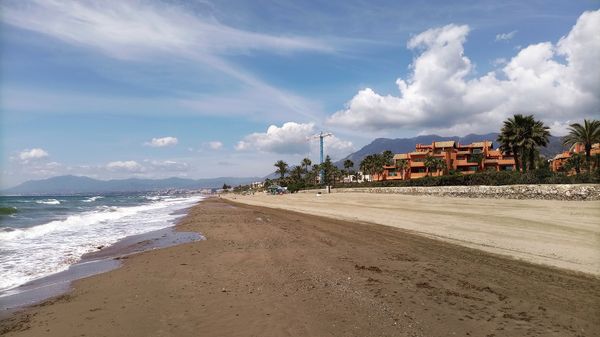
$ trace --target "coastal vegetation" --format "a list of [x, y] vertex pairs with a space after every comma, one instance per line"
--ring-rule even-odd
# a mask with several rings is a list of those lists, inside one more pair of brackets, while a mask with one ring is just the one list
[[[516, 114], [504, 121], [497, 139], [501, 151], [515, 158], [515, 171], [499, 171], [487, 170], [466, 174], [447, 168], [445, 160], [429, 155], [422, 161], [428, 175], [421, 178], [404, 180], [404, 176], [409, 164], [407, 160], [394, 160], [394, 153], [388, 150], [367, 155], [359, 164], [356, 171], [354, 161], [347, 159], [337, 166], [328, 155], [322, 164], [315, 164], [308, 158], [302, 159], [298, 165], [291, 166], [283, 160], [279, 160], [274, 164], [278, 178], [274, 180], [266, 179], [263, 188], [276, 184], [285, 187], [292, 193], [302, 189], [315, 189], [323, 186], [344, 187], [411, 186], [494, 185], [529, 184], [559, 184], [600, 183], [600, 155], [591, 155], [592, 145], [600, 142], [600, 120], [584, 120], [583, 124], [575, 123], [570, 125], [569, 132], [563, 139], [563, 145], [568, 148], [580, 143], [585, 148], [585, 153], [572, 153], [557, 173], [550, 169], [549, 160], [540, 154], [540, 149], [548, 144], [550, 136], [549, 127], [531, 115]], [[403, 180], [392, 180], [370, 181], [369, 177], [382, 175], [385, 167], [395, 167]], [[469, 161], [480, 165], [484, 159], [483, 154], [473, 153]], [[235, 191], [248, 191], [250, 186], [238, 186]], [[324, 181], [319, 181], [322, 172]], [[448, 174], [438, 174], [444, 171]]]

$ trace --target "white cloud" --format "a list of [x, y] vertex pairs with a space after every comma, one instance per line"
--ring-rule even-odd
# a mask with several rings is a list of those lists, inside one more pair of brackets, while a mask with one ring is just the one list
[[[234, 147], [239, 151], [257, 150], [262, 152], [266, 152], [280, 154], [299, 155], [318, 154], [319, 150], [318, 139], [310, 138], [317, 133], [314, 123], [302, 123], [288, 122], [279, 127], [271, 124], [265, 133], [254, 133], [247, 136]], [[354, 149], [352, 142], [343, 140], [334, 135], [325, 138], [324, 146], [326, 154], [335, 159], [348, 154]]]
[[314, 132], [314, 123], [308, 123], [305, 124], [292, 122], [288, 122], [279, 127], [271, 124], [265, 133], [254, 133], [247, 136], [235, 146], [236, 150], [244, 150], [255, 149], [259, 151], [286, 154], [306, 154], [309, 150], [309, 142], [306, 138]]
[[218, 150], [222, 148], [223, 147], [223, 143], [219, 141], [210, 141], [208, 144], [209, 147], [213, 150]]
[[154, 147], [162, 147], [173, 146], [177, 144], [178, 143], [178, 139], [174, 137], [170, 137], [155, 138], [151, 138], [153, 139], [149, 142], [143, 144], [149, 146]]
[[117, 172], [124, 172], [137, 173], [142, 172], [145, 170], [143, 166], [137, 162], [132, 160], [128, 161], [118, 161], [110, 162], [106, 165], [106, 169], [110, 171]]
[[[471, 79], [467, 78], [474, 71], [471, 62], [464, 54], [463, 45], [470, 29], [466, 26], [449, 25], [426, 31], [412, 38], [408, 43], [408, 48], [421, 51], [411, 65], [412, 73], [407, 80], [397, 79], [400, 96], [381, 95], [368, 88], [359, 91], [347, 104], [346, 108], [329, 117], [326, 123], [353, 129], [359, 128], [375, 130], [404, 128], [411, 129], [421, 129], [423, 133], [460, 134], [498, 130], [503, 119], [515, 113], [532, 113], [550, 124], [597, 116], [600, 112], [600, 50], [600, 10], [583, 13], [571, 31], [555, 45], [549, 42], [530, 45], [520, 50], [517, 55], [511, 58], [502, 69]], [[566, 61], [560, 61], [563, 55]]]
[[496, 35], [495, 40], [498, 41], [506, 41], [510, 40], [516, 35], [517, 31], [515, 30], [508, 33], [501, 33]]
[[22, 161], [26, 162], [30, 160], [34, 160], [48, 157], [50, 155], [46, 151], [40, 148], [35, 148], [31, 149], [26, 149], [19, 153], [19, 157]]

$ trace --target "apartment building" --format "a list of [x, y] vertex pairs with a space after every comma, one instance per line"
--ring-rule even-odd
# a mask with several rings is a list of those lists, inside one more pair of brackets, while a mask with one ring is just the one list
[[[581, 155], [585, 156], [585, 148], [584, 144], [578, 143], [572, 146], [569, 150], [556, 155], [551, 161], [551, 166], [552, 171], [556, 172], [561, 171], [566, 162], [576, 153], [583, 154]], [[600, 143], [596, 143], [592, 145], [591, 156], [594, 157], [597, 155], [600, 155]], [[574, 173], [573, 169], [570, 173]]]
[[[417, 144], [414, 151], [408, 153], [398, 154], [394, 156], [392, 165], [384, 166], [383, 174], [374, 176], [374, 180], [401, 180], [414, 179], [429, 176], [440, 176], [446, 174], [451, 170], [465, 174], [471, 174], [479, 171], [488, 170], [493, 170], [497, 171], [506, 170], [515, 170], [515, 162], [512, 155], [508, 155], [499, 150], [494, 150], [492, 141], [486, 141], [476, 142], [466, 145], [462, 145], [455, 141], [442, 141], [429, 144]], [[437, 159], [443, 163], [442, 167], [431, 169], [426, 166], [426, 161], [431, 157]]]

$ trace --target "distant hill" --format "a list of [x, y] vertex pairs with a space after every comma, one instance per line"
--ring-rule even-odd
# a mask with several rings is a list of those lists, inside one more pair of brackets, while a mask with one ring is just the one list
[[[343, 167], [343, 162], [347, 159], [353, 160], [356, 169], [362, 160], [368, 155], [376, 153], [380, 153], [386, 150], [390, 150], [394, 153], [406, 153], [414, 150], [417, 144], [430, 144], [435, 141], [452, 140], [465, 144], [469, 144], [473, 142], [485, 140], [491, 140], [494, 144], [494, 148], [498, 147], [497, 139], [498, 133], [490, 133], [481, 135], [475, 134], [470, 134], [463, 137], [456, 136], [444, 137], [436, 135], [426, 135], [409, 138], [399, 138], [395, 139], [385, 138], [377, 138], [370, 143], [359, 150], [349, 155], [335, 163], [337, 167]], [[561, 137], [550, 136], [550, 141], [547, 147], [541, 149], [541, 154], [548, 158], [554, 157], [554, 155], [563, 151]]]
[[80, 176], [66, 175], [40, 180], [33, 180], [25, 182], [17, 186], [1, 191], [5, 195], [38, 195], [61, 194], [107, 193], [130, 192], [140, 192], [170, 189], [186, 189], [219, 188], [226, 184], [234, 186], [242, 184], [245, 184], [262, 179], [258, 177], [246, 177], [242, 178], [228, 177], [201, 179], [193, 180], [195, 179], [172, 178], [162, 179], [137, 179], [137, 178], [114, 180], [99, 180], [87, 177]]

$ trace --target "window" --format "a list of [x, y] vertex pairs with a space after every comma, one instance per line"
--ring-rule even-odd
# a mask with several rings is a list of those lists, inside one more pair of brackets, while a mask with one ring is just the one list
[[476, 166], [469, 166], [468, 169], [470, 171], [477, 171], [478, 169], [478, 167]]
[[474, 154], [478, 154], [482, 153], [482, 149], [478, 149], [477, 147], [477, 149], [473, 149], [472, 153]]

